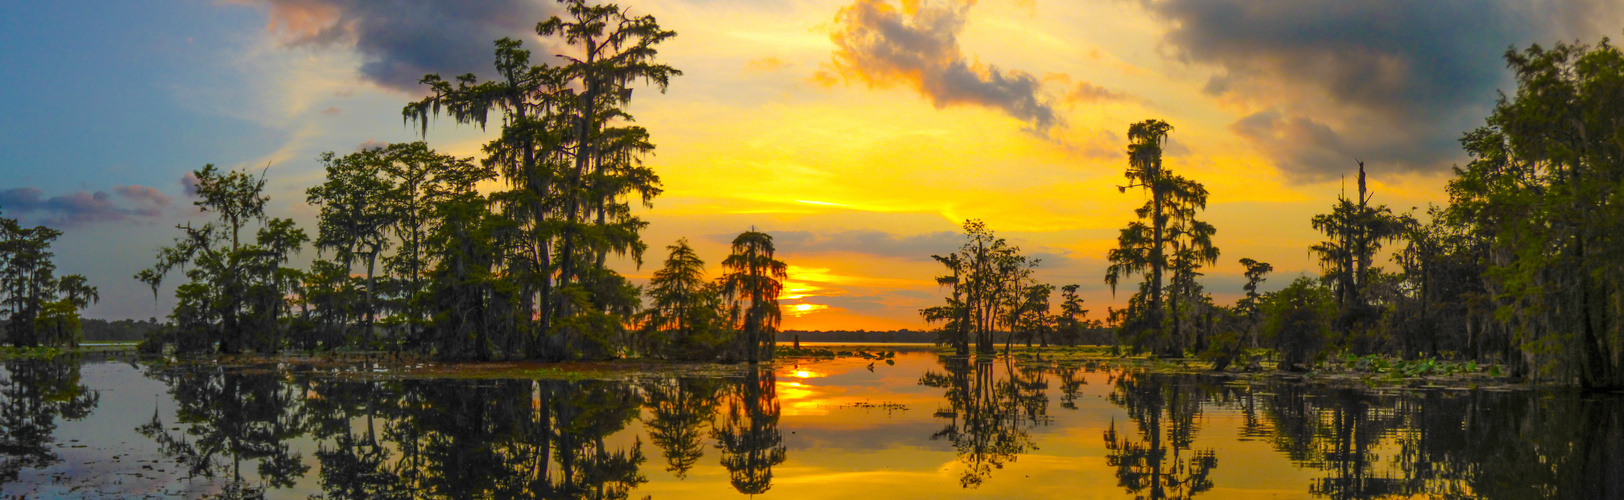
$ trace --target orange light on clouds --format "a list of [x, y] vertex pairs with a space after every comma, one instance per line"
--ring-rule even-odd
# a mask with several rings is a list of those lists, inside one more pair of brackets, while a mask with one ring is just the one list
[[814, 304], [804, 304], [786, 305], [784, 306], [792, 317], [799, 317], [830, 309], [828, 305]]

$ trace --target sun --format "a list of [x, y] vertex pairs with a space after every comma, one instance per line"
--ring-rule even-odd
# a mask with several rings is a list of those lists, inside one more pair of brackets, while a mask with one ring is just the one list
[[809, 304], [800, 304], [795, 306], [795, 310], [804, 312], [809, 311], [813, 309], [813, 305]]

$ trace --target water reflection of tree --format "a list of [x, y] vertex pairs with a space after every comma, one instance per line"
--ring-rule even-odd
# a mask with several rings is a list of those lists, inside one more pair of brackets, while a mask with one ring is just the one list
[[22, 470], [47, 467], [61, 460], [51, 449], [57, 418], [76, 420], [88, 416], [99, 404], [99, 393], [80, 383], [80, 366], [78, 360], [64, 357], [52, 360], [11, 360], [4, 363], [5, 375], [0, 380], [0, 485], [17, 480]]
[[1287, 408], [1277, 412], [1275, 420], [1282, 430], [1296, 431], [1280, 434], [1275, 443], [1290, 443], [1294, 459], [1325, 471], [1328, 475], [1311, 483], [1309, 493], [1336, 499], [1372, 498], [1396, 494], [1401, 491], [1399, 479], [1373, 470], [1378, 458], [1375, 451], [1385, 437], [1390, 436], [1402, 423], [1389, 397], [1354, 389], [1335, 389], [1317, 400], [1324, 404], [1323, 408], [1314, 408], [1315, 402], [1303, 395], [1307, 386], [1295, 384], [1276, 392], [1274, 408]]
[[639, 442], [624, 450], [609, 451], [604, 439], [622, 430], [636, 415], [641, 401], [634, 390], [625, 384], [590, 381], [461, 381], [430, 380], [405, 382], [397, 416], [383, 433], [402, 454], [393, 469], [410, 491], [429, 498], [580, 498], [607, 499], [628, 498], [631, 490], [647, 480], [638, 470], [644, 459]]
[[380, 421], [388, 415], [400, 391], [398, 382], [358, 381], [322, 378], [307, 381], [309, 397], [305, 399], [303, 409], [308, 418], [311, 434], [320, 440], [315, 455], [320, 466], [320, 482], [328, 500], [371, 499], [398, 499], [411, 498], [412, 492], [390, 464], [391, 451], [379, 438]]
[[606, 450], [605, 439], [625, 428], [638, 414], [642, 399], [629, 384], [602, 382], [583, 382], [572, 391], [556, 390], [553, 399], [557, 426], [555, 455], [560, 463], [562, 486], [556, 491], [569, 498], [615, 499], [628, 498], [631, 489], [647, 481], [638, 468], [646, 459], [642, 453], [640, 440], [634, 442], [629, 450], [611, 452]]
[[1586, 397], [1574, 394], [1546, 395], [1533, 391], [1432, 391], [1405, 393], [1309, 386], [1300, 383], [1274, 382], [1261, 387], [1262, 391], [1241, 388], [1231, 403], [1245, 414], [1261, 409], [1260, 422], [1254, 427], [1280, 452], [1302, 467], [1323, 471], [1324, 476], [1311, 481], [1308, 490], [1314, 496], [1341, 499], [1363, 499], [1421, 495], [1443, 498], [1624, 498], [1624, 478], [1616, 472], [1624, 469], [1624, 401], [1616, 397]]
[[1134, 373], [1123, 373], [1117, 379], [1110, 401], [1124, 408], [1137, 427], [1141, 441], [1136, 442], [1117, 430], [1114, 420], [1104, 436], [1107, 451], [1107, 464], [1116, 467], [1120, 486], [1142, 498], [1159, 499], [1186, 499], [1211, 489], [1214, 485], [1208, 474], [1218, 464], [1213, 450], [1191, 450], [1202, 409], [1203, 391], [1193, 377], [1149, 377]]
[[[1061, 394], [1060, 399], [1062, 408], [1073, 410], [1079, 409], [1075, 403], [1082, 385], [1087, 385], [1087, 379], [1081, 375], [1086, 369], [1081, 365], [1060, 365], [1054, 371], [1060, 380], [1060, 388]], [[1092, 367], [1087, 370], [1092, 371]]]
[[780, 415], [780, 404], [777, 397], [775, 375], [772, 371], [751, 369], [743, 383], [729, 390], [719, 424], [714, 425], [713, 435], [722, 454], [721, 463], [730, 473], [732, 485], [743, 494], [763, 494], [771, 488], [773, 466], [783, 463], [787, 457], [787, 449], [782, 442], [782, 436], [777, 427]]
[[[152, 421], [137, 428], [138, 433], [155, 440], [163, 453], [174, 458], [187, 468], [189, 477], [212, 478], [229, 473], [230, 479], [223, 496], [229, 498], [262, 496], [267, 487], [285, 488], [309, 471], [300, 454], [293, 451], [286, 441], [304, 434], [303, 420], [296, 409], [305, 394], [272, 374], [247, 374], [219, 368], [197, 370], [157, 372], [149, 375], [169, 385], [169, 392], [177, 404], [176, 420], [188, 428], [181, 434], [169, 434], [155, 409]], [[241, 472], [244, 461], [253, 463], [260, 483], [251, 485]]]
[[1624, 399], [1616, 395], [1590, 396], [1560, 393], [1555, 397], [1535, 391], [1514, 392], [1474, 392], [1466, 394], [1431, 393], [1421, 404], [1401, 410], [1417, 430], [1405, 433], [1396, 462], [1409, 480], [1409, 491], [1456, 491], [1457, 497], [1508, 498], [1624, 498], [1624, 424]]
[[667, 462], [666, 470], [671, 472], [680, 479], [702, 458], [705, 446], [705, 429], [716, 415], [716, 408], [722, 385], [714, 379], [664, 379], [643, 383], [642, 389], [649, 415], [645, 424], [652, 442], [661, 449]]
[[[647, 479], [638, 470], [644, 459], [639, 441], [624, 449], [610, 449], [605, 440], [624, 429], [637, 416], [644, 399], [633, 386], [621, 383], [588, 381], [472, 380], [419, 380], [379, 381], [289, 376], [279, 372], [211, 371], [160, 371], [152, 375], [167, 384], [178, 405], [177, 419], [188, 426], [184, 433], [170, 434], [157, 417], [137, 430], [155, 440], [163, 451], [186, 465], [193, 477], [228, 476], [223, 497], [261, 497], [268, 488], [289, 486], [310, 469], [291, 448], [288, 440], [307, 434], [315, 439], [324, 499], [393, 498], [474, 498], [623, 499]], [[241, 465], [257, 461], [257, 483], [246, 477]]]
[[1014, 460], [1018, 454], [1037, 447], [1027, 432], [1032, 426], [1048, 423], [1046, 390], [1048, 383], [1043, 370], [1037, 367], [1012, 368], [1007, 357], [1005, 363], [1006, 378], [999, 380], [992, 359], [978, 359], [973, 362], [966, 358], [945, 356], [940, 359], [947, 372], [928, 371], [920, 378], [919, 385], [944, 389], [948, 407], [936, 410], [935, 416], [949, 420], [931, 439], [946, 439], [953, 443], [959, 461], [966, 466], [959, 483], [966, 488], [980, 486], [993, 471]]

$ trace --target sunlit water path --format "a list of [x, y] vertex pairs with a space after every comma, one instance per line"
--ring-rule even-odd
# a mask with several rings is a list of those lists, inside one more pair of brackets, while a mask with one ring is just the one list
[[859, 358], [782, 365], [754, 376], [726, 379], [649, 378], [633, 382], [494, 380], [366, 380], [294, 370], [156, 369], [124, 362], [6, 361], [0, 377], [0, 494], [40, 498], [221, 497], [312, 498], [724, 498], [748, 494], [785, 498], [1381, 498], [1386, 497], [1621, 498], [1624, 488], [1624, 403], [1619, 397], [1536, 391], [1358, 390], [1279, 382], [1243, 383], [1205, 376], [1126, 373], [1083, 365], [954, 362], [926, 352], [902, 352], [892, 365]]

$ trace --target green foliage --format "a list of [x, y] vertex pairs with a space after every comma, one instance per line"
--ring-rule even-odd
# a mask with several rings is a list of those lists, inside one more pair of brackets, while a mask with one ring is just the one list
[[1199, 357], [1213, 364], [1213, 370], [1218, 371], [1226, 370], [1244, 351], [1242, 340], [1235, 332], [1223, 332], [1213, 337], [1208, 344], [1208, 348], [1200, 353]]
[[1576, 381], [1588, 388], [1624, 388], [1624, 318], [1616, 304], [1624, 294], [1624, 269], [1616, 265], [1624, 255], [1624, 244], [1616, 236], [1624, 219], [1624, 186], [1617, 181], [1624, 173], [1624, 105], [1624, 52], [1604, 41], [1596, 46], [1560, 43], [1549, 49], [1536, 45], [1521, 51], [1507, 51], [1506, 58], [1518, 84], [1514, 94], [1502, 97], [1483, 126], [1464, 135], [1462, 142], [1472, 159], [1448, 185], [1452, 203], [1446, 216], [1486, 243], [1490, 295], [1497, 310], [1495, 321], [1513, 334], [1505, 343], [1533, 357], [1538, 373]]
[[84, 339], [90, 341], [109, 341], [120, 342], [139, 341], [145, 338], [147, 332], [161, 327], [154, 317], [148, 320], [138, 320], [128, 319], [112, 321], [90, 318], [81, 318], [81, 330]]
[[100, 300], [98, 291], [84, 276], [75, 274], [55, 277], [56, 268], [50, 246], [63, 232], [43, 226], [25, 228], [15, 219], [0, 217], [0, 338], [18, 347], [53, 346], [77, 346], [81, 339], [79, 311]]
[[645, 292], [652, 303], [641, 315], [640, 341], [631, 344], [644, 353], [673, 359], [716, 360], [734, 340], [729, 319], [731, 315], [723, 298], [721, 286], [704, 278], [704, 263], [689, 245], [686, 239], [682, 239], [668, 247], [670, 253], [663, 268], [655, 272]]
[[[217, 214], [218, 220], [196, 227], [190, 223], [177, 226], [183, 233], [171, 245], [160, 248], [155, 265], [135, 275], [156, 291], [166, 275], [179, 268], [190, 281], [177, 287], [177, 306], [170, 316], [175, 328], [169, 338], [181, 352], [193, 352], [217, 342], [220, 352], [235, 353], [247, 350], [274, 352], [281, 348], [285, 335], [280, 321], [290, 312], [285, 298], [299, 282], [297, 271], [284, 266], [309, 238], [289, 220], [265, 218], [264, 207], [269, 198], [263, 192], [266, 180], [243, 171], [223, 172], [210, 164], [192, 173], [197, 179], [197, 208]], [[255, 222], [261, 223], [252, 243], [241, 242], [240, 230]]]
[[1337, 299], [1338, 311], [1335, 327], [1340, 336], [1337, 343], [1360, 352], [1370, 352], [1377, 347], [1368, 339], [1355, 335], [1376, 326], [1382, 311], [1372, 305], [1376, 289], [1383, 278], [1380, 267], [1372, 265], [1375, 254], [1380, 251], [1383, 244], [1395, 240], [1416, 224], [1412, 217], [1395, 215], [1386, 206], [1369, 204], [1374, 193], [1368, 193], [1364, 165], [1360, 161], [1358, 173], [1358, 195], [1352, 200], [1339, 196], [1330, 213], [1315, 215], [1311, 220], [1312, 227], [1330, 238], [1309, 248], [1317, 257], [1324, 272], [1322, 279], [1331, 289]]
[[48, 345], [76, 347], [82, 339], [81, 324], [78, 312], [78, 306], [68, 299], [45, 303], [35, 320], [35, 328], [43, 337], [44, 343]]
[[1332, 323], [1336, 314], [1336, 301], [1330, 289], [1307, 277], [1300, 277], [1284, 289], [1264, 296], [1262, 300], [1262, 339], [1273, 346], [1280, 356], [1278, 365], [1283, 369], [1290, 370], [1300, 369], [1298, 365], [1307, 365], [1318, 353], [1331, 333]]

